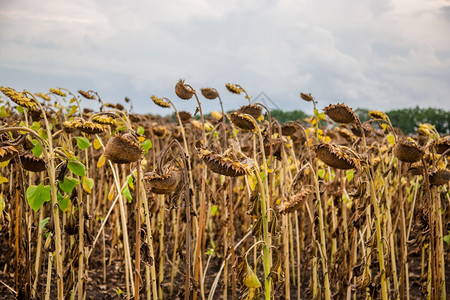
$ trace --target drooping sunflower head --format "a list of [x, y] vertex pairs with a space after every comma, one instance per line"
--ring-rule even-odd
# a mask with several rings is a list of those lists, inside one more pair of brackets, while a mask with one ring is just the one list
[[388, 117], [387, 116], [384, 112], [375, 110], [370, 110], [368, 114], [372, 119], [381, 119], [385, 121], [388, 121]]
[[312, 192], [312, 190], [307, 188], [302, 188], [299, 192], [294, 194], [295, 195], [290, 196], [288, 200], [281, 203], [278, 207], [278, 211], [283, 214], [285, 214], [293, 212], [301, 208], [301, 206], [307, 198]]
[[38, 108], [36, 103], [31, 99], [27, 97], [24, 93], [20, 93], [13, 89], [8, 87], [0, 87], [1, 92], [4, 94], [8, 97], [14, 102], [20, 106], [24, 107], [30, 110], [31, 111], [38, 111]]
[[156, 126], [152, 127], [153, 134], [158, 137], [161, 138], [162, 138], [166, 135], [167, 131], [166, 127], [164, 126]]
[[297, 132], [298, 128], [297, 124], [293, 121], [289, 121], [281, 126], [282, 135], [285, 136], [291, 136], [295, 134]]
[[178, 114], [180, 118], [180, 120], [184, 123], [188, 122], [192, 119], [192, 115], [189, 112], [185, 111], [180, 111]]
[[159, 98], [154, 95], [152, 95], [151, 98], [155, 104], [163, 108], [169, 108], [171, 107], [170, 103], [166, 102], [161, 98]]
[[175, 190], [180, 180], [181, 174], [178, 168], [173, 166], [169, 166], [160, 175], [158, 172], [154, 171], [144, 174], [144, 180], [148, 183], [150, 191], [156, 194], [169, 194]]
[[226, 86], [227, 90], [232, 93], [236, 94], [240, 94], [242, 90], [237, 84], [235, 84], [227, 83]]
[[34, 92], [35, 96], [37, 96], [43, 99], [43, 100], [50, 101], [51, 99], [49, 95], [42, 93], [35, 93]]
[[440, 169], [442, 170], [437, 170], [433, 172], [431, 172], [429, 176], [429, 180], [431, 185], [443, 185], [449, 182], [450, 180], [450, 171], [445, 169]]
[[99, 134], [104, 133], [106, 129], [104, 125], [96, 123], [89, 121], [84, 121], [83, 119], [77, 118], [72, 121], [69, 121], [69, 123], [64, 122], [63, 125], [67, 128], [73, 128], [89, 134]]
[[85, 98], [91, 100], [95, 100], [95, 95], [94, 95], [90, 92], [88, 91], [78, 90], [78, 93], [82, 95]]
[[300, 93], [300, 97], [304, 100], [308, 102], [312, 102], [314, 99], [311, 94], [311, 93], [308, 94], [304, 93]]
[[[440, 138], [434, 141], [433, 144], [436, 150], [436, 153], [441, 154], [442, 154], [450, 148], [450, 138], [448, 137], [442, 137], [444, 138]], [[450, 156], [450, 152], [447, 152], [446, 156]]]
[[243, 106], [238, 109], [238, 112], [242, 114], [246, 114], [250, 115], [255, 119], [257, 119], [261, 117], [262, 113], [262, 107], [258, 105], [254, 104], [250, 104], [252, 105], [247, 105]]
[[184, 83], [184, 82], [185, 81], [180, 79], [177, 83], [175, 87], [175, 91], [178, 97], [182, 99], [187, 100], [191, 99], [195, 92], [192, 88]]
[[248, 159], [241, 161], [225, 155], [221, 155], [215, 152], [211, 151], [207, 149], [201, 148], [198, 152], [199, 157], [203, 159], [208, 168], [214, 172], [223, 175], [233, 177], [242, 176], [250, 173], [251, 171], [252, 165]]
[[66, 93], [61, 90], [62, 89], [56, 88], [51, 88], [48, 90], [52, 93], [62, 97], [66, 97]]
[[398, 159], [403, 162], [413, 163], [418, 161], [423, 157], [424, 153], [423, 149], [422, 149], [414, 142], [406, 139], [402, 139], [395, 144], [394, 149], [394, 156]]
[[335, 105], [330, 105], [324, 108], [324, 112], [334, 121], [338, 123], [352, 123], [359, 119], [352, 109], [344, 104], [339, 104], [339, 103]]
[[326, 164], [332, 167], [339, 169], [345, 169], [343, 170], [357, 168], [359, 165], [359, 161], [355, 158], [349, 155], [350, 154], [341, 147], [337, 145], [323, 142], [321, 142], [315, 146], [315, 151], [318, 158]]
[[0, 162], [3, 162], [11, 159], [17, 156], [18, 155], [18, 151], [15, 147], [11, 146], [4, 146], [0, 147]]
[[25, 153], [20, 154], [20, 161], [23, 168], [24, 169], [28, 171], [35, 172], [41, 172], [46, 170], [46, 163], [44, 159], [36, 157], [31, 153], [27, 152], [23, 152]]
[[125, 164], [138, 161], [141, 157], [143, 151], [138, 143], [136, 138], [130, 133], [125, 133], [123, 134], [117, 133], [112, 137], [110, 138], [105, 148], [105, 152], [104, 153], [105, 157], [112, 161], [114, 163], [121, 164]]
[[216, 89], [210, 88], [202, 88], [201, 91], [202, 95], [207, 99], [212, 100], [216, 99], [219, 95]]
[[231, 122], [237, 127], [241, 129], [253, 131], [257, 131], [258, 126], [254, 118], [247, 114], [243, 114], [238, 112], [233, 112], [229, 114], [229, 115]]
[[109, 115], [96, 115], [91, 118], [92, 122], [104, 125], [116, 125], [117, 121], [116, 120], [113, 116]]

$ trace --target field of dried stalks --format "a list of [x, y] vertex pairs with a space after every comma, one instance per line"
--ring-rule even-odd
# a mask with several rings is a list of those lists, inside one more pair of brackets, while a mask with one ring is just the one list
[[[45, 94], [0, 87], [3, 96], [0, 100], [0, 299], [354, 299], [448, 299], [450, 248], [449, 137], [441, 137], [432, 124], [420, 124], [416, 136], [405, 136], [382, 111], [370, 111], [370, 121], [362, 123], [351, 108], [343, 104], [330, 105], [320, 112], [312, 95], [301, 93], [298, 101], [309, 101], [313, 113], [310, 118], [280, 124], [263, 104], [253, 102], [241, 85], [227, 83], [228, 97], [241, 97], [248, 104], [231, 113], [224, 113], [220, 94], [213, 88], [196, 89], [181, 80], [174, 86], [178, 100], [153, 96], [148, 100], [174, 114], [177, 121], [150, 115], [129, 114], [121, 104], [104, 103], [96, 91], [72, 92], [62, 88], [51, 89]], [[176, 109], [177, 101], [191, 101], [200, 118]], [[215, 101], [219, 110], [204, 117], [200, 101]], [[89, 100], [98, 103], [98, 111], [81, 108]]]

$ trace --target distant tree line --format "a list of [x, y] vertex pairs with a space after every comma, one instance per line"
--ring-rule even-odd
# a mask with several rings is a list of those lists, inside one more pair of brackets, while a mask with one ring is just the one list
[[[435, 126], [436, 130], [441, 134], [450, 134], [450, 111], [434, 108], [420, 108], [417, 106], [413, 108], [410, 108], [386, 111], [386, 113], [395, 127], [399, 127], [405, 134], [411, 134], [416, 133], [419, 123], [429, 123]], [[356, 109], [355, 111], [362, 122], [363, 122], [369, 119], [368, 112], [370, 111], [366, 109]]]
[[[408, 108], [395, 110], [391, 110], [386, 112], [392, 122], [393, 126], [398, 127], [406, 134], [412, 134], [416, 133], [419, 123], [429, 123], [435, 126], [436, 130], [441, 134], [450, 134], [450, 111], [434, 108], [421, 108], [417, 106], [414, 108]], [[283, 124], [289, 121], [302, 121], [310, 116], [301, 110], [287, 111], [277, 110], [271, 110], [271, 117], [277, 119], [282, 124]], [[371, 110], [359, 108], [355, 110], [362, 123], [370, 119], [368, 112]], [[198, 113], [194, 118], [199, 119]]]

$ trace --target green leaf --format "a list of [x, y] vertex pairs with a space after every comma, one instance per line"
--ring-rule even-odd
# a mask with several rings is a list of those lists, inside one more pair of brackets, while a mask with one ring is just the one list
[[32, 126], [30, 128], [36, 131], [41, 127], [40, 123], [38, 122], [33, 122]]
[[323, 178], [325, 174], [325, 170], [323, 169], [319, 169], [321, 170], [318, 170], [317, 174], [319, 178], [323, 179]]
[[449, 246], [450, 244], [450, 231], [448, 231], [449, 234], [445, 236], [444, 235], [444, 240]]
[[92, 178], [84, 177], [82, 179], [82, 185], [84, 190], [89, 194], [91, 194], [92, 190], [92, 189], [94, 186], [94, 180]]
[[123, 188], [122, 193], [122, 194], [129, 200], [127, 201], [131, 203], [132, 199], [132, 196], [130, 191], [128, 185], [127, 185]]
[[6, 117], [8, 114], [4, 105], [0, 107], [0, 118]]
[[29, 204], [36, 213], [40, 208], [41, 208], [44, 203], [51, 200], [51, 187], [47, 185], [45, 187], [42, 183], [37, 186], [33, 185], [32, 185], [27, 188], [26, 195], [27, 200]]
[[59, 186], [66, 194], [71, 194], [72, 191], [74, 187], [78, 184], [79, 184], [79, 180], [75, 178], [73, 178], [65, 177], [63, 182], [61, 183], [60, 181]]
[[77, 112], [77, 108], [79, 107], [76, 106], [72, 106], [70, 112], [68, 113], [68, 117], [69, 117]]
[[52, 218], [48, 217], [44, 219], [40, 222], [40, 227], [44, 230], [46, 229], [45, 226], [50, 220]]
[[68, 164], [68, 168], [75, 174], [81, 177], [85, 176], [85, 165], [78, 161], [69, 161]]
[[141, 135], [143, 135], [145, 130], [144, 131], [144, 127], [143, 126], [139, 126], [137, 130], [137, 133]]
[[24, 113], [24, 111], [23, 107], [19, 106], [16, 107], [16, 108], [19, 113]]
[[41, 138], [45, 140], [48, 138], [47, 130], [43, 129], [44, 128], [39, 128], [38, 133]]
[[132, 175], [131, 174], [127, 176], [127, 182], [129, 187], [134, 190], [134, 180]]
[[90, 141], [85, 137], [76, 137], [77, 141], [77, 146], [82, 150], [84, 150], [90, 147], [91, 145]]
[[68, 209], [70, 205], [70, 195], [65, 195], [65, 196], [58, 199], [58, 205], [62, 212], [66, 212]]
[[213, 205], [210, 210], [211, 216], [215, 216], [219, 215], [219, 211], [217, 210], [219, 210], [217, 205]]
[[145, 150], [143, 151], [147, 151], [152, 148], [152, 144], [151, 140], [147, 139], [143, 142], [142, 147]]
[[37, 142], [37, 140], [33, 140], [32, 143], [36, 146], [31, 150], [34, 156], [39, 157], [40, 157], [42, 153], [42, 149], [40, 143]]
[[351, 181], [353, 179], [354, 175], [354, 171], [353, 169], [351, 170], [347, 170], [346, 172], [346, 176], [347, 182]]

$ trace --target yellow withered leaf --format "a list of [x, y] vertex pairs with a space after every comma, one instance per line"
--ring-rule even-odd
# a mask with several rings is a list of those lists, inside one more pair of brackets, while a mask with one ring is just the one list
[[5, 183], [9, 182], [8, 181], [8, 179], [6, 177], [0, 176], [0, 184]]
[[110, 193], [108, 195], [108, 200], [111, 201], [112, 201], [113, 197], [114, 197], [115, 193], [113, 188], [111, 188]]
[[106, 156], [105, 158], [104, 154], [102, 154], [99, 159], [97, 164], [97, 168], [99, 168], [103, 167], [106, 161]]
[[101, 147], [101, 144], [99, 139], [95, 139], [93, 143], [94, 148], [97, 150]]

